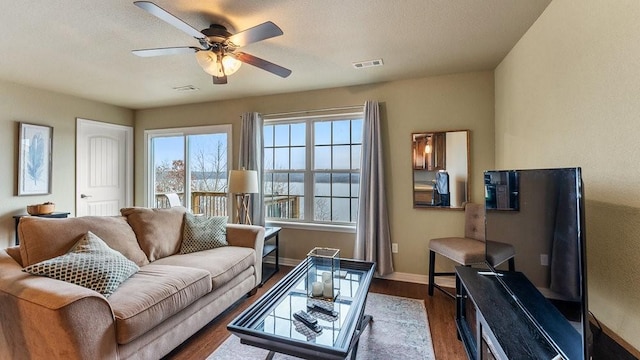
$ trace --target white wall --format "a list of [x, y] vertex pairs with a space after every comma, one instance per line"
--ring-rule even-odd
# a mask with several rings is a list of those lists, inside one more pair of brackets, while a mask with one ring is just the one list
[[589, 308], [598, 319], [636, 349], [640, 349], [640, 224], [640, 51], [640, 0], [586, 0], [580, 1], [554, 0], [498, 67], [495, 72], [495, 94], [496, 165], [501, 168], [524, 168], [582, 166], [586, 195], [586, 223]]

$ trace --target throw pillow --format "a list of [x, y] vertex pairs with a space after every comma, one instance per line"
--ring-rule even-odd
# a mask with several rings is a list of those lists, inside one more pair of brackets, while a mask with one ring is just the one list
[[175, 254], [179, 252], [182, 239], [183, 229], [183, 219], [186, 208], [181, 206], [169, 208], [145, 208], [141, 207], [125, 208], [121, 209], [121, 214], [126, 217], [129, 224], [135, 233], [140, 247], [147, 256], [150, 262]]
[[[140, 266], [150, 263], [140, 246], [135, 233], [125, 217], [117, 216], [87, 216], [67, 218], [47, 218], [28, 216], [20, 219], [18, 230], [20, 237], [20, 250], [23, 267], [31, 265], [52, 258], [63, 255], [89, 231], [95, 234], [111, 248], [119, 252]], [[182, 213], [179, 218], [182, 220]]]
[[196, 216], [190, 213], [185, 213], [185, 221], [184, 226], [183, 241], [181, 245], [180, 253], [185, 254], [199, 251], [206, 250], [228, 245], [226, 238], [226, 231], [227, 217], [223, 216], [205, 217], [207, 216]]
[[25, 267], [23, 271], [35, 275], [45, 276], [82, 286], [98, 292], [107, 297], [113, 293], [119, 285], [139, 270], [137, 265], [120, 253], [112, 249], [96, 235], [89, 231], [65, 254], [60, 256]]

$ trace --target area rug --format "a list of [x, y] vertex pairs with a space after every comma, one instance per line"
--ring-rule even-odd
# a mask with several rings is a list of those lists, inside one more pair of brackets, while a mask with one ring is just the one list
[[[426, 360], [434, 360], [435, 357], [426, 312], [423, 301], [401, 297], [369, 293], [365, 313], [373, 316], [373, 320], [361, 336], [356, 359], [367, 360], [381, 359]], [[238, 336], [232, 335], [206, 360], [234, 360], [238, 359], [249, 360], [264, 360], [269, 351], [255, 347], [241, 344]], [[273, 360], [293, 360], [298, 358], [276, 353]]]

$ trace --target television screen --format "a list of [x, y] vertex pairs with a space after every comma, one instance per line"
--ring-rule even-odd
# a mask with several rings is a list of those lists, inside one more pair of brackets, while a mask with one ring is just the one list
[[[489, 265], [495, 265], [501, 271], [507, 271], [506, 265], [492, 264], [490, 260], [496, 249], [491, 246], [496, 243], [513, 247], [515, 271], [521, 272], [558, 311], [575, 330], [583, 349], [576, 349], [586, 351], [585, 338], [587, 331], [586, 275], [584, 237], [583, 193], [580, 167], [556, 169], [514, 170], [486, 171], [484, 175], [486, 220], [487, 257]], [[518, 299], [536, 322], [542, 314], [536, 314], [534, 309], [526, 309], [531, 299]], [[505, 282], [506, 288], [511, 285]]]

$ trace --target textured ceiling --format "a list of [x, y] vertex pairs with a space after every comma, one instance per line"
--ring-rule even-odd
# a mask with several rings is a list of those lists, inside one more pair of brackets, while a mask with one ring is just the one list
[[[1, 0], [3, 4], [0, 13], [0, 75], [1, 79], [135, 109], [370, 83], [425, 76], [494, 69], [543, 11], [551, 0], [348, 0], [220, 0], [155, 0], [157, 4], [197, 29], [207, 28], [210, 23], [222, 23], [235, 33], [269, 20], [277, 23], [285, 35], [245, 46], [241, 50], [293, 70], [292, 75], [284, 79], [246, 64], [235, 74], [230, 76], [228, 85], [212, 85], [212, 79], [199, 66], [192, 54], [142, 58], [130, 54], [133, 49], [178, 46], [199, 46], [195, 39], [133, 5], [133, 1], [117, 0], [13, 1]], [[384, 66], [355, 70], [352, 62], [382, 58]], [[199, 91], [179, 92], [173, 88], [188, 85], [196, 86]]]

